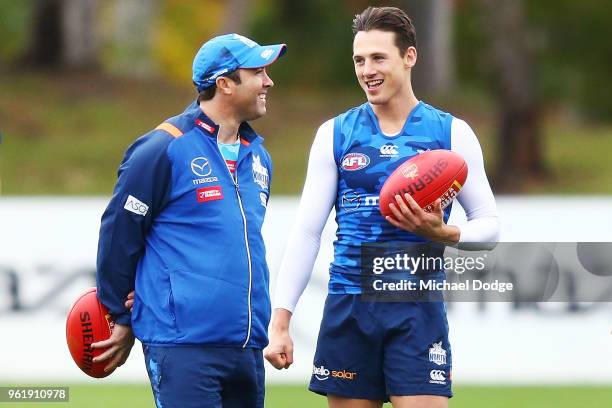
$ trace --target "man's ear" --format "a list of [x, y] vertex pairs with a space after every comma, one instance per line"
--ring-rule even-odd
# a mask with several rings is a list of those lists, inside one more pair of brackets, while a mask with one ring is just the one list
[[415, 66], [417, 59], [417, 51], [415, 47], [411, 45], [406, 51], [403, 60], [404, 60], [404, 64], [406, 68], [412, 68]]
[[235, 87], [235, 83], [231, 79], [221, 76], [216, 79], [216, 83], [217, 91], [224, 94], [229, 95], [233, 93], [233, 88]]

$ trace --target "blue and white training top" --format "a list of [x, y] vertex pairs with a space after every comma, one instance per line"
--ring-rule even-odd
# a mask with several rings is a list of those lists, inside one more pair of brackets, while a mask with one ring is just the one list
[[[307, 175], [295, 223], [289, 237], [277, 279], [274, 307], [293, 311], [311, 275], [319, 249], [322, 232], [331, 210], [335, 208], [337, 226], [333, 260], [329, 268], [330, 275], [328, 290], [330, 294], [361, 294], [361, 245], [374, 243], [426, 242], [422, 237], [395, 227], [380, 214], [378, 194], [387, 177], [403, 162], [423, 151], [437, 149], [449, 149], [459, 154], [465, 159], [469, 169], [467, 180], [456, 198], [466, 212], [467, 222], [458, 226], [461, 232], [460, 241], [474, 249], [484, 249], [498, 240], [499, 226], [495, 201], [485, 173], [481, 148], [474, 133], [467, 123], [420, 101], [407, 118], [401, 131], [395, 135], [384, 135], [369, 102], [358, 106], [324, 123], [318, 130], [310, 152]], [[444, 222], [448, 220], [451, 206], [444, 210]]]
[[[356, 294], [361, 293], [361, 249], [363, 243], [400, 242], [427, 242], [424, 238], [395, 227], [384, 219], [379, 210], [379, 192], [390, 174], [405, 161], [424, 151], [439, 149], [450, 149], [450, 129], [452, 116], [421, 102], [412, 111], [400, 132], [393, 136], [387, 136], [381, 130], [375, 115], [369, 103], [354, 108], [336, 117], [334, 123], [333, 154], [338, 169], [337, 194], [335, 206], [338, 227], [334, 244], [334, 259], [330, 268], [329, 294], [345, 293]], [[444, 222], [448, 220], [452, 204], [444, 210]]]
[[[112, 198], [102, 218], [98, 251], [97, 270], [98, 296], [119, 324], [131, 323], [136, 337], [145, 344], [171, 345], [199, 344], [262, 348], [267, 344], [267, 328], [270, 316], [269, 276], [261, 230], [270, 191], [272, 168], [270, 156], [262, 145], [262, 140], [246, 122], [239, 127], [240, 145], [235, 165], [236, 183], [217, 144], [218, 125], [208, 118], [194, 101], [182, 114], [169, 119], [152, 131], [142, 136], [129, 147], [119, 168], [118, 179]], [[124, 307], [125, 296], [135, 288], [135, 301], [132, 316]]]

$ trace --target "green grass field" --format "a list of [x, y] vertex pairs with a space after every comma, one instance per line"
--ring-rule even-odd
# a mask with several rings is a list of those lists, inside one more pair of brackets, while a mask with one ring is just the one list
[[[563, 387], [490, 387], [464, 386], [454, 388], [455, 396], [449, 403], [451, 408], [568, 408], [603, 408], [612, 406], [612, 387], [591, 387], [587, 386]], [[154, 407], [150, 388], [145, 385], [106, 386], [74, 385], [70, 387], [70, 403], [0, 403], [0, 406], [13, 406], [21, 408], [38, 408], [46, 406], [59, 408], [64, 407], [104, 408], [113, 407]], [[307, 391], [305, 386], [271, 386], [267, 388], [266, 408], [306, 408], [327, 407], [325, 398]]]

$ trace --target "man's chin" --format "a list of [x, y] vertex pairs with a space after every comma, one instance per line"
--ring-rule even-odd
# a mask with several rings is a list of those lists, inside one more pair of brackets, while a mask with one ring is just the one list
[[381, 105], [385, 103], [386, 101], [385, 99], [380, 96], [382, 95], [374, 95], [366, 94], [367, 99], [370, 104], [375, 105]]
[[260, 118], [264, 116], [267, 112], [266, 107], [258, 109], [256, 112], [254, 112], [250, 115], [243, 120], [245, 121], [252, 121]]

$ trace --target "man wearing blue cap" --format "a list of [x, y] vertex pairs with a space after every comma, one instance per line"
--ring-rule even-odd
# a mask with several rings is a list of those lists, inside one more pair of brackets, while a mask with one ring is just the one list
[[[111, 339], [94, 344], [93, 348], [106, 349], [95, 361], [108, 361], [107, 371], [112, 371], [126, 361], [136, 336], [142, 343], [148, 372], [157, 407], [264, 407], [264, 372], [262, 350], [268, 342], [266, 334], [270, 316], [269, 277], [261, 231], [270, 192], [272, 169], [270, 156], [262, 145], [262, 139], [246, 122], [265, 115], [267, 91], [274, 85], [265, 68], [285, 53], [285, 44], [262, 46], [239, 34], [228, 34], [211, 39], [200, 48], [193, 62], [193, 81], [199, 93], [198, 99], [182, 113], [165, 121], [129, 147], [121, 164], [113, 196], [102, 217], [97, 262], [97, 284], [99, 300], [109, 309], [115, 323]], [[123, 304], [129, 292], [133, 299]]]

